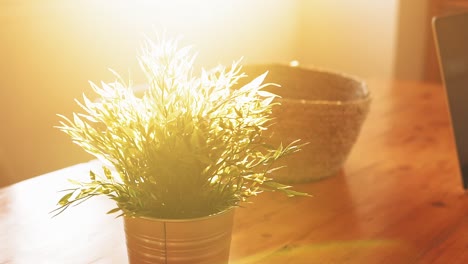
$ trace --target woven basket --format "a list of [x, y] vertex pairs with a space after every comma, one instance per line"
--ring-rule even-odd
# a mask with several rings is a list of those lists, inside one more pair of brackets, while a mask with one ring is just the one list
[[279, 83], [282, 87], [269, 87], [265, 89], [281, 96], [279, 101], [282, 105], [273, 107], [274, 124], [270, 129], [272, 143], [285, 145], [297, 139], [310, 143], [303, 147], [301, 151], [283, 159], [279, 165], [286, 165], [286, 168], [277, 171], [273, 177], [280, 182], [289, 183], [307, 182], [320, 179], [334, 175], [341, 169], [358, 137], [362, 125], [369, 110], [371, 98], [366, 86], [363, 82], [341, 74], [318, 70], [280, 65], [249, 65], [242, 68], [249, 77], [242, 81], [246, 83], [262, 73], [269, 71], [265, 82]]

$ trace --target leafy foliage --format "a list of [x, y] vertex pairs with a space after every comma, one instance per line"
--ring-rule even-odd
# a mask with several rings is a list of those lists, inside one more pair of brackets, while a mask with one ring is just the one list
[[93, 102], [83, 95], [83, 102], [76, 101], [85, 112], [73, 114], [72, 120], [60, 115], [63, 120], [58, 128], [70, 136], [73, 142], [111, 166], [103, 166], [103, 176], [91, 171], [89, 182], [74, 182], [75, 188], [68, 189], [59, 202], [58, 214], [70, 206], [98, 195], [104, 195], [115, 201], [118, 206], [108, 213], [119, 212], [123, 215], [165, 218], [186, 218], [203, 216], [219, 212], [227, 208], [234, 206], [263, 191], [280, 191], [290, 196], [307, 194], [291, 191], [288, 186], [273, 181], [268, 175], [275, 169], [272, 165], [277, 160], [298, 150], [297, 140], [286, 146], [273, 147], [268, 144], [268, 138], [262, 133], [268, 128], [275, 95], [262, 89], [269, 84], [263, 84], [267, 72], [239, 89], [233, 88], [239, 79], [245, 77], [237, 61], [229, 68], [219, 66], [211, 70], [202, 70], [198, 77], [194, 75], [193, 66], [195, 58], [189, 47], [179, 49], [176, 41], [164, 40], [157, 43], [147, 40], [138, 61], [148, 80], [148, 88], [140, 96], [114, 72], [117, 81], [110, 83], [90, 84], [100, 99]]

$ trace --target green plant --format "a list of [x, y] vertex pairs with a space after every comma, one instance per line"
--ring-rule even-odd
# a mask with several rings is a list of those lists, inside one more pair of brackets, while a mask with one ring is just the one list
[[93, 89], [99, 97], [99, 101], [92, 101], [83, 95], [83, 103], [77, 101], [85, 113], [73, 113], [72, 120], [60, 115], [63, 120], [58, 128], [70, 136], [72, 140], [86, 151], [113, 165], [103, 167], [103, 176], [91, 171], [89, 182], [73, 182], [77, 187], [66, 190], [66, 194], [59, 200], [58, 214], [72, 205], [98, 195], [104, 195], [115, 201], [118, 206], [107, 213], [122, 211], [120, 215], [166, 218], [190, 218], [212, 214], [234, 206], [263, 191], [280, 191], [290, 196], [307, 194], [294, 191], [287, 186], [273, 181], [268, 175], [277, 168], [272, 166], [275, 161], [298, 150], [297, 140], [286, 146], [273, 147], [268, 144], [268, 137], [263, 134], [270, 124], [273, 101], [276, 95], [262, 90], [267, 84], [262, 84], [267, 72], [241, 88], [233, 89], [239, 79], [245, 77], [237, 61], [229, 68], [220, 66], [210, 71], [202, 70], [199, 76], [194, 75], [194, 58], [189, 47], [178, 49], [176, 41], [162, 41], [156, 44], [148, 39], [138, 60], [148, 80], [148, 88], [140, 96], [114, 72], [117, 81], [110, 83], [102, 83], [100, 87], [91, 83]]

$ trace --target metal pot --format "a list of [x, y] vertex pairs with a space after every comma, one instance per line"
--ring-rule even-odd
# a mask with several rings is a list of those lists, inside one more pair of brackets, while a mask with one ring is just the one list
[[221, 264], [228, 263], [234, 212], [234, 207], [225, 211], [205, 217], [192, 219], [161, 219], [141, 217], [124, 217], [124, 223], [127, 245], [129, 263], [137, 264], [152, 263], [177, 264], [192, 264], [196, 263], [211, 264]]

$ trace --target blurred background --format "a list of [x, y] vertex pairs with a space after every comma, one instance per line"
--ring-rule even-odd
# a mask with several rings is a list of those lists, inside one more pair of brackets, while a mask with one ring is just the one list
[[79, 109], [73, 101], [84, 93], [93, 97], [87, 81], [114, 80], [107, 68], [112, 68], [126, 78], [131, 77], [137, 83], [143, 80], [137, 65], [136, 56], [144, 34], [152, 35], [165, 29], [170, 36], [184, 35], [182, 44], [191, 44], [199, 53], [197, 64], [209, 68], [221, 63], [227, 65], [243, 56], [243, 63], [287, 63], [297, 59], [302, 66], [320, 67], [355, 75], [363, 79], [401, 79], [425, 81], [440, 81], [433, 50], [429, 19], [433, 14], [465, 8], [463, 1], [395, 0], [376, 1], [370, 0], [328, 0], [324, 1], [306, 0], [209, 0], [187, 1], [90, 0], [70, 1], [48, 0], [1, 0], [0, 5], [0, 186], [6, 185], [91, 159], [92, 157], [73, 144], [67, 135], [52, 127], [58, 123], [57, 113], [68, 115]]

